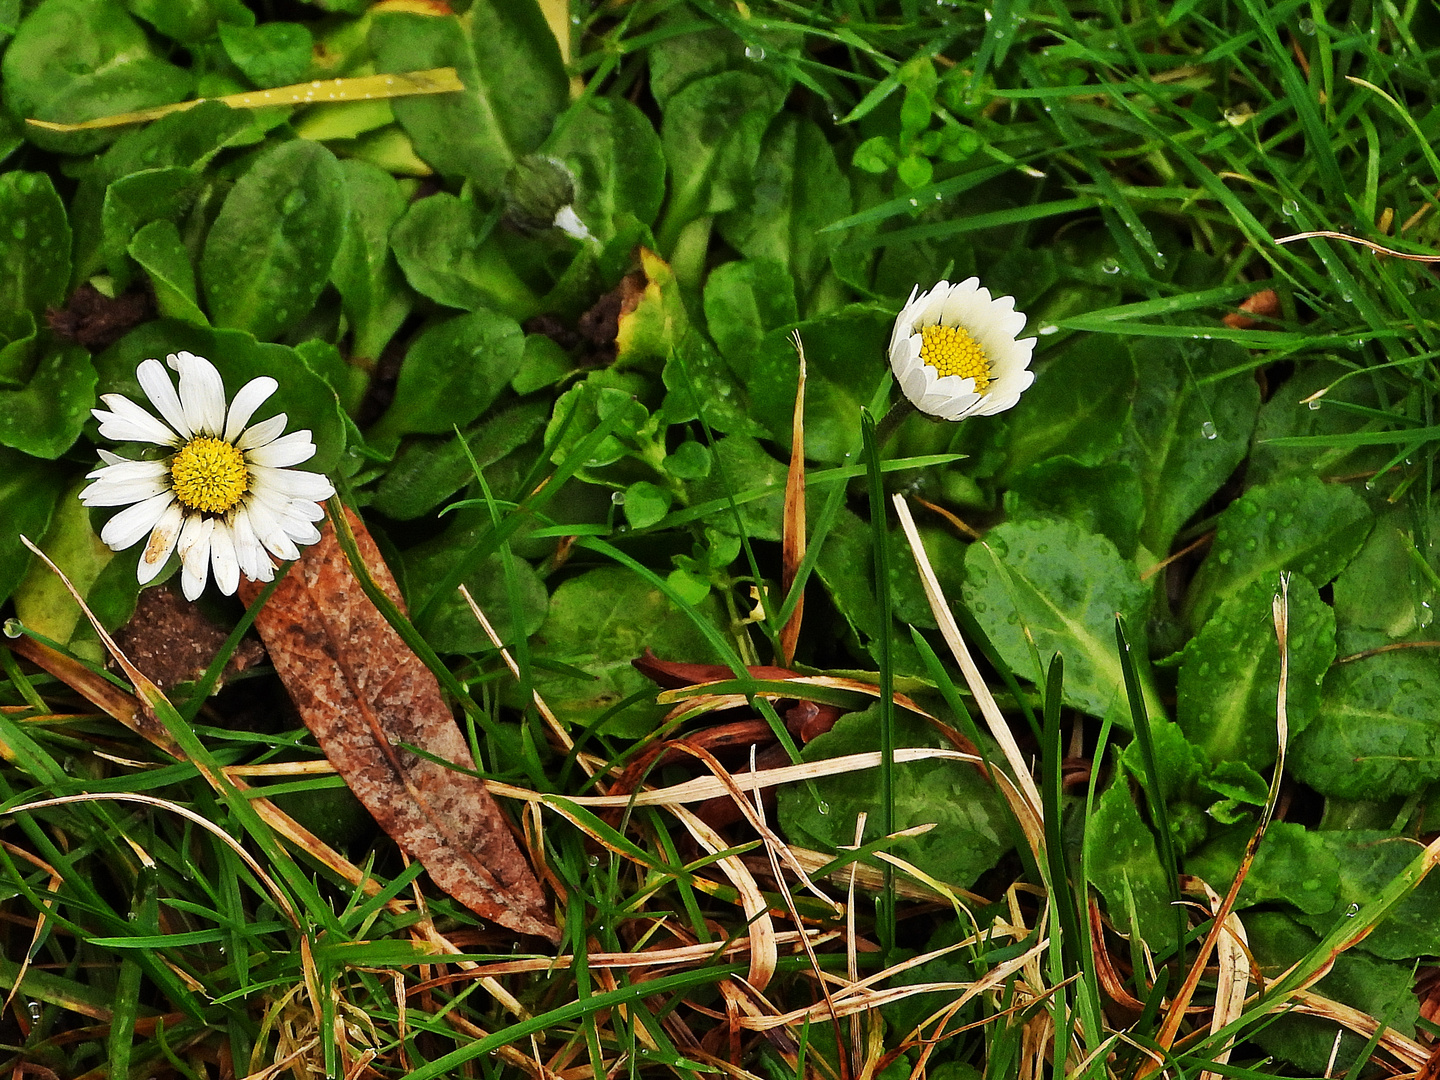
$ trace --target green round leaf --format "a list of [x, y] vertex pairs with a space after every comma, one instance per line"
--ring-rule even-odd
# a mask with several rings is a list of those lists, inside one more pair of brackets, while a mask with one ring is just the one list
[[200, 267], [205, 296], [214, 322], [219, 326], [247, 330], [262, 339], [274, 339], [309, 313], [326, 282], [343, 236], [346, 206], [343, 174], [334, 156], [322, 146], [301, 139], [279, 144], [262, 153], [230, 192], [206, 240]]

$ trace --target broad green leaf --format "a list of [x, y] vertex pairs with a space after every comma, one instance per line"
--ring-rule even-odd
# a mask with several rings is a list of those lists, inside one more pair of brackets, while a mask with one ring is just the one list
[[253, 26], [223, 24], [219, 25], [219, 37], [227, 56], [256, 87], [264, 89], [298, 83], [305, 77], [311, 66], [314, 40], [309, 30], [302, 24], [276, 21]]
[[748, 370], [751, 358], [767, 332], [798, 320], [794, 282], [784, 263], [774, 259], [762, 258], [725, 262], [711, 271], [705, 283], [703, 301], [707, 330], [724, 358], [736, 357], [731, 366], [739, 370]]
[[[1183, 651], [1178, 683], [1177, 720], [1191, 742], [1205, 751], [1211, 762], [1241, 761], [1260, 771], [1272, 767], [1276, 752], [1276, 709], [1280, 662], [1271, 605], [1278, 583], [1253, 581], [1227, 598]], [[1335, 656], [1335, 612], [1320, 599], [1314, 584], [1295, 573], [1289, 587], [1287, 722], [1291, 740], [1307, 727], [1320, 707], [1320, 685]]]
[[[1237, 897], [1237, 910], [1263, 903], [1286, 903], [1307, 914], [1324, 915], [1335, 910], [1338, 894], [1340, 863], [1324, 833], [1313, 832], [1292, 821], [1272, 821]], [[1243, 852], [1255, 827], [1253, 820], [1230, 828], [1186, 859], [1186, 871], [1201, 877], [1217, 892], [1224, 896], [1238, 870]]]
[[488, 196], [498, 196], [508, 172], [519, 158], [539, 148], [568, 97], [568, 86], [557, 43], [534, 0], [477, 0], [462, 17], [442, 17], [401, 13], [380, 13], [373, 20], [370, 39], [379, 72], [399, 72], [453, 66], [466, 86], [465, 92], [395, 99], [391, 104], [397, 120], [411, 139], [418, 154], [441, 174], [469, 178]]
[[[382, 513], [397, 520], [411, 520], [434, 508], [474, 479], [473, 468], [461, 442], [453, 434], [448, 437], [418, 438], [407, 441], [381, 479], [372, 504]], [[487, 418], [475, 429], [464, 436], [471, 454], [482, 469], [508, 454], [537, 434], [548, 420], [550, 405], [545, 401], [528, 401]]]
[[[797, 325], [807, 359], [805, 418], [806, 457], [819, 462], [837, 463], [860, 450], [859, 408], [870, 404], [882, 379], [889, 378], [886, 353], [893, 320], [887, 313], [853, 304], [838, 311]], [[748, 365], [737, 372], [749, 395], [753, 415], [787, 450], [790, 444], [798, 374], [798, 358], [790, 329], [780, 328], [768, 333]]]
[[[1005, 498], [1006, 518], [1017, 520], [1037, 516], [1060, 516], [1111, 540], [1124, 557], [1131, 558], [1136, 550], [1140, 522], [1145, 510], [1144, 496], [1138, 475], [1133, 465], [1123, 460], [1094, 465], [1081, 464], [1067, 454], [1058, 454], [1035, 464], [1012, 477]], [[1018, 418], [1011, 426], [1012, 430], [1022, 425]]]
[[[191, 73], [156, 56], [144, 29], [114, 0], [45, 0], [26, 15], [3, 57], [3, 93], [8, 110], [19, 116], [63, 123], [73, 123], [179, 101], [188, 95], [193, 85]], [[112, 129], [64, 133], [29, 127], [25, 136], [41, 147], [81, 154], [113, 141], [118, 133]]]
[[150, 222], [138, 230], [127, 247], [128, 253], [149, 276], [161, 316], [208, 327], [208, 320], [198, 306], [194, 268], [175, 222], [165, 219]]
[[662, 382], [668, 392], [660, 412], [666, 425], [686, 423], [703, 415], [705, 424], [717, 432], [746, 434], [758, 437], [768, 436], [769, 432], [756, 421], [754, 405], [747, 393], [736, 385], [733, 375], [724, 361], [698, 332], [690, 330], [671, 351], [662, 371]]
[[[769, 454], [759, 442], [747, 435], [733, 434], [718, 440], [712, 448], [713, 466], [705, 477], [690, 483], [691, 504], [697, 504], [714, 500], [760, 493], [759, 497], [748, 499], [737, 506], [740, 526], [750, 539], [778, 541], [781, 537], [786, 467]], [[727, 532], [735, 532], [735, 520], [727, 509], [709, 518], [717, 528]]]
[[1336, 577], [1360, 547], [1371, 528], [1372, 516], [1361, 497], [1340, 485], [1328, 485], [1315, 478], [1300, 477], [1249, 490], [1221, 513], [1209, 554], [1194, 577], [1182, 611], [1192, 627], [1203, 626], [1221, 602], [1255, 581], [1273, 582], [1280, 571], [1298, 572], [1320, 587]]
[[828, 267], [830, 255], [840, 234], [820, 230], [852, 212], [848, 180], [836, 163], [834, 152], [819, 125], [789, 114], [779, 117], [764, 135], [752, 180], [753, 200], [719, 217], [716, 225], [724, 238], [749, 259], [772, 258], [786, 265], [804, 294], [810, 291]]
[[[1414, 992], [1414, 977], [1411, 965], [1388, 963], [1350, 950], [1339, 954], [1330, 973], [1314, 985], [1315, 992], [1383, 1020], [1398, 1032], [1413, 1032], [1419, 1011]], [[1267, 1052], [1293, 1063], [1303, 1075], [1347, 1075], [1365, 1046], [1367, 1040], [1326, 1018], [1291, 1014], [1257, 1026], [1249, 1037]], [[1279, 911], [1249, 912], [1244, 920], [1251, 950], [1265, 980], [1273, 980], [1318, 944], [1319, 938]], [[1342, 1033], [1337, 1054], [1334, 1050], [1338, 1031]]]
[[[43, 541], [36, 537], [37, 544], [63, 572], [81, 594], [86, 595], [115, 554], [99, 538], [91, 527], [89, 511], [80, 501], [80, 494], [88, 480], [73, 484], [63, 493]], [[39, 560], [34, 560], [13, 597], [16, 615], [28, 628], [62, 644], [68, 644], [79, 624], [84, 621], [81, 611], [58, 576]]]
[[201, 185], [201, 177], [194, 171], [184, 167], [171, 166], [140, 171], [114, 181], [106, 190], [101, 216], [103, 238], [102, 247], [112, 276], [120, 283], [128, 282], [130, 268], [126, 257], [129, 244], [141, 226], [157, 220], [179, 222], [193, 203]]
[[[971, 764], [949, 760], [931, 760], [895, 765], [894, 823], [897, 830], [935, 824], [934, 830], [890, 844], [886, 850], [937, 880], [963, 888], [973, 885], [1011, 847], [1006, 809], [992, 787]], [[876, 768], [781, 787], [776, 808], [786, 836], [803, 846], [837, 854], [855, 843], [857, 815], [869, 815], [863, 843], [879, 839], [878, 824], [882, 817], [880, 769]], [[877, 705], [840, 718], [831, 730], [814, 738], [804, 748], [803, 761], [814, 762], [881, 749]], [[902, 711], [895, 717], [897, 746], [946, 746], [922, 721]]]
[[310, 429], [317, 449], [316, 455], [298, 468], [325, 473], [336, 468], [345, 444], [345, 428], [333, 389], [302, 360], [295, 350], [282, 345], [259, 343], [248, 333], [230, 330], [213, 330], [171, 320], [157, 320], [138, 327], [94, 359], [99, 375], [98, 393], [119, 393], [154, 412], [136, 379], [135, 370], [143, 360], [187, 349], [212, 361], [222, 375], [228, 400], [250, 379], [267, 374], [279, 382], [277, 392], [259, 408], [252, 419], [253, 424], [284, 411], [289, 418], [286, 430]]
[[8, 598], [21, 582], [32, 559], [31, 553], [19, 541], [20, 535], [36, 541], [45, 535], [57, 502], [70, 479], [66, 470], [16, 451], [0, 448], [0, 597]]
[[[545, 585], [528, 562], [517, 558], [510, 561], [519, 585], [519, 611], [512, 608], [501, 556], [493, 552], [464, 581], [466, 588], [506, 644], [513, 644], [521, 633], [528, 639], [545, 623], [548, 601]], [[491, 651], [495, 647], [457, 589], [452, 597], [442, 598], [431, 610], [421, 627], [427, 642], [441, 653], [475, 653]], [[404, 564], [407, 579], [416, 582], [432, 582], [444, 576], [472, 542], [467, 530], [456, 530], [462, 534], [458, 545], [446, 534], [405, 553]]]
[[1413, 794], [1440, 777], [1440, 732], [1434, 720], [1440, 713], [1440, 673], [1433, 655], [1421, 650], [1403, 650], [1370, 656], [1334, 667], [1326, 677], [1318, 715], [1293, 745], [1288, 762], [1295, 777], [1325, 795], [1339, 798], [1376, 800]]
[[[69, 280], [71, 233], [64, 207], [47, 173], [11, 171], [0, 174], [0, 264], [0, 346], [29, 337], [48, 306], [63, 306]], [[16, 357], [16, 361], [0, 367], [0, 386], [21, 384], [29, 376], [30, 357]]]
[[1137, 386], [1124, 456], [1139, 469], [1147, 510], [1140, 541], [1152, 554], [1163, 558], [1180, 528], [1215, 493], [1245, 456], [1259, 403], [1259, 390], [1252, 375], [1245, 369], [1214, 381], [1206, 381], [1223, 370], [1245, 367], [1248, 357], [1244, 351], [1230, 342], [1187, 342], [1148, 337], [1134, 346]]
[[1088, 335], [1055, 357], [1036, 364], [1036, 381], [1011, 412], [1009, 455], [998, 482], [1007, 485], [1017, 475], [1059, 454], [1082, 466], [1096, 466], [1108, 461], [1122, 445], [1137, 389], [1136, 365], [1126, 340], [1108, 335]]
[[653, 224], [664, 196], [665, 162], [660, 140], [650, 120], [634, 105], [620, 97], [586, 97], [577, 102], [556, 121], [556, 132], [546, 151], [565, 163], [575, 179], [574, 209], [594, 237], [605, 243], [618, 235], [617, 218], [624, 213], [645, 224]]
[[524, 348], [524, 333], [514, 320], [484, 308], [431, 325], [413, 342], [404, 359], [391, 406], [370, 433], [372, 441], [389, 439], [404, 433], [441, 433], [474, 421], [499, 395], [519, 368]]
[[[1031, 640], [1043, 666], [1056, 651], [1065, 655], [1065, 702], [1097, 717], [1119, 704], [1121, 722], [1128, 728], [1130, 721], [1115, 635], [1115, 614], [1127, 616], [1134, 658], [1147, 678], [1142, 618], [1148, 593], [1133, 565], [1122, 559], [1112, 543], [1069, 522], [1036, 520], [1001, 524], [966, 550], [964, 601], [1012, 671], [1041, 685], [1045, 681], [1033, 658]], [[1151, 691], [1147, 703], [1152, 720], [1164, 717], [1164, 710]]]
[[390, 239], [399, 264], [413, 289], [440, 304], [465, 310], [488, 306], [522, 320], [542, 310], [538, 296], [516, 275], [493, 236], [480, 243], [485, 216], [472, 201], [441, 192], [413, 203], [395, 226]]
[[[699, 617], [721, 627], [725, 623], [717, 601], [712, 597], [684, 612], [673, 605], [658, 589], [625, 568], [604, 566], [563, 582], [552, 594], [548, 616], [539, 633], [541, 643], [534, 649], [534, 656], [568, 665], [589, 676], [562, 674], [536, 667], [535, 687], [562, 722], [587, 726], [596, 724], [609, 709], [638, 692], [651, 699], [658, 690], [630, 664], [648, 647], [656, 647], [662, 658], [714, 664], [720, 659], [691, 619]], [[652, 732], [665, 710], [648, 699], [611, 716], [602, 728], [605, 734], [623, 738], [636, 738]]]
[[[1287, 437], [1350, 434], [1374, 422], [1342, 406], [1357, 405], [1371, 410], [1384, 407], [1374, 379], [1364, 376], [1342, 378], [1354, 370], [1327, 360], [1316, 360], [1299, 367], [1293, 376], [1280, 385], [1260, 411], [1245, 477], [1250, 484], [1266, 484], [1296, 476], [1351, 476], [1374, 472], [1386, 465], [1394, 449], [1382, 446], [1362, 446], [1340, 449], [1289, 448], [1273, 446], [1268, 440]], [[1323, 397], [1308, 404], [1306, 399], [1323, 390]]]
[[317, 143], [295, 140], [278, 144], [263, 153], [232, 188], [206, 240], [200, 267], [205, 296], [214, 322], [223, 327], [247, 330], [263, 340], [277, 337], [309, 313], [326, 281], [343, 236], [346, 208], [344, 176], [333, 154]]
[[389, 232], [406, 209], [406, 201], [397, 181], [385, 171], [362, 161], [344, 160], [340, 163], [347, 194], [347, 211], [344, 236], [331, 269], [331, 278], [340, 292], [346, 317], [352, 328], [351, 354], [369, 360], [377, 360], [412, 308], [414, 298], [389, 250]]
[[96, 373], [87, 350], [77, 345], [54, 345], [43, 356], [23, 389], [0, 391], [0, 444], [40, 458], [55, 459], [71, 447], [79, 436], [95, 402]]
[[148, 22], [166, 37], [186, 45], [197, 45], [214, 35], [219, 21], [244, 25], [254, 21], [254, 15], [237, 0], [126, 0], [126, 6], [133, 15]]
[[[1414, 555], [1417, 550], [1416, 537], [1427, 533], [1418, 527], [1413, 509], [1398, 505], [1383, 512], [1363, 546], [1337, 578], [1334, 585], [1334, 608], [1341, 651], [1349, 653], [1400, 639], [1432, 627], [1437, 599], [1434, 584], [1418, 567]], [[1429, 535], [1434, 536], [1435, 525], [1440, 525], [1440, 514], [1432, 514]]]
[[252, 121], [246, 110], [232, 109], [223, 103], [211, 101], [127, 131], [97, 160], [83, 172], [69, 211], [75, 234], [73, 284], [87, 279], [104, 265], [105, 256], [101, 246], [103, 201], [110, 184], [141, 170], [177, 167], [200, 171], [223, 147], [240, 143]]
[[564, 393], [557, 401], [545, 437], [548, 446], [553, 442], [552, 462], [561, 464], [577, 444], [602, 421], [617, 413], [621, 414], [612, 434], [602, 440], [585, 463], [586, 469], [596, 469], [612, 464], [637, 451], [645, 440], [644, 429], [653, 430], [649, 411], [637, 396], [647, 388], [647, 380], [637, 373], [601, 369], [592, 373]]
[[0, 234], [0, 303], [5, 311], [24, 310], [39, 315], [48, 306], [63, 303], [68, 279], [68, 250], [71, 237], [64, 206], [47, 174], [39, 172], [10, 171], [0, 174], [0, 213], [7, 226]]
[[1140, 933], [1153, 951], [1173, 947], [1175, 921], [1169, 905], [1170, 897], [1154, 836], [1143, 821], [1132, 798], [1128, 781], [1112, 782], [1096, 801], [1094, 812], [1085, 823], [1084, 838], [1090, 881], [1104, 897], [1109, 918], [1126, 934]]
[[683, 8], [671, 8], [654, 21], [664, 34], [647, 52], [650, 90], [662, 109], [668, 108], [670, 99], [684, 87], [697, 79], [722, 72], [728, 68], [741, 68], [745, 59], [743, 43], [733, 34]]
[[744, 204], [751, 196], [754, 174], [764, 131], [781, 101], [772, 83], [750, 72], [728, 71], [694, 80], [668, 101], [660, 134], [671, 177], [670, 205], [665, 213], [669, 239], [660, 238], [667, 248], [684, 224], [702, 215], [719, 213]]
[[[1336, 888], [1335, 905], [1326, 912], [1307, 912], [1299, 920], [1322, 934], [1354, 907], [1363, 905], [1394, 879], [1414, 860], [1424, 846], [1414, 839], [1374, 830], [1349, 829], [1340, 831], [1323, 830], [1311, 834], [1332, 855], [1337, 865], [1332, 879]], [[1428, 875], [1356, 947], [1384, 959], [1403, 960], [1440, 953], [1440, 927], [1433, 916], [1440, 901], [1440, 879]]]

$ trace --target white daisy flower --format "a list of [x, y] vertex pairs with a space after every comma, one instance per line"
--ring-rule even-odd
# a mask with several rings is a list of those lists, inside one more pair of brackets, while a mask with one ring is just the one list
[[192, 601], [201, 594], [211, 571], [222, 594], [235, 594], [241, 571], [251, 580], [272, 581], [275, 567], [271, 557], [289, 561], [299, 557], [299, 548], [321, 539], [315, 524], [325, 516], [320, 503], [335, 493], [324, 475], [291, 469], [316, 453], [309, 429], [282, 435], [288, 419], [284, 412], [247, 427], [252, 415], [278, 388], [275, 378], [257, 377], [242, 387], [228, 407], [219, 371], [206, 359], [184, 351], [167, 356], [168, 365], [179, 373], [179, 393], [159, 359], [147, 359], [136, 368], [138, 381], [163, 421], [119, 393], [101, 396], [108, 410], [93, 409], [102, 436], [120, 442], [146, 442], [169, 448], [169, 455], [157, 460], [131, 460], [100, 449], [101, 466], [87, 475], [92, 481], [79, 496], [86, 506], [126, 506], [103, 526], [101, 540], [118, 552], [149, 536], [136, 576], [142, 585], [156, 578], [174, 550], [181, 560], [183, 594]]
[[954, 422], [974, 415], [990, 415], [1012, 408], [1035, 377], [1028, 369], [1036, 339], [1016, 340], [1026, 323], [1025, 315], [1015, 311], [1013, 297], [993, 298], [975, 276], [955, 285], [942, 280], [933, 289], [917, 296], [918, 285], [895, 321], [889, 352], [890, 365], [906, 397], [919, 411]]

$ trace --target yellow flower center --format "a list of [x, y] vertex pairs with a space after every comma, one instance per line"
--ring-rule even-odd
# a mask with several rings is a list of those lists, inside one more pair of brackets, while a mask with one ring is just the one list
[[938, 325], [925, 326], [921, 332], [922, 341], [920, 358], [942, 377], [957, 375], [963, 378], [974, 378], [975, 392], [982, 392], [992, 380], [990, 362], [982, 347], [968, 331], [961, 327]]
[[188, 509], [220, 515], [232, 508], [246, 492], [249, 478], [242, 452], [222, 439], [202, 435], [191, 440], [175, 454], [171, 462], [171, 486], [178, 500]]

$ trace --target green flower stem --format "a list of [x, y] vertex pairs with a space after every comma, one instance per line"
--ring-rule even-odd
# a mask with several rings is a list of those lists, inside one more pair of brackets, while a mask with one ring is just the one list
[[878, 449], [882, 449], [904, 420], [912, 413], [917, 411], [913, 403], [902, 393], [901, 397], [889, 410], [875, 428], [875, 444]]

